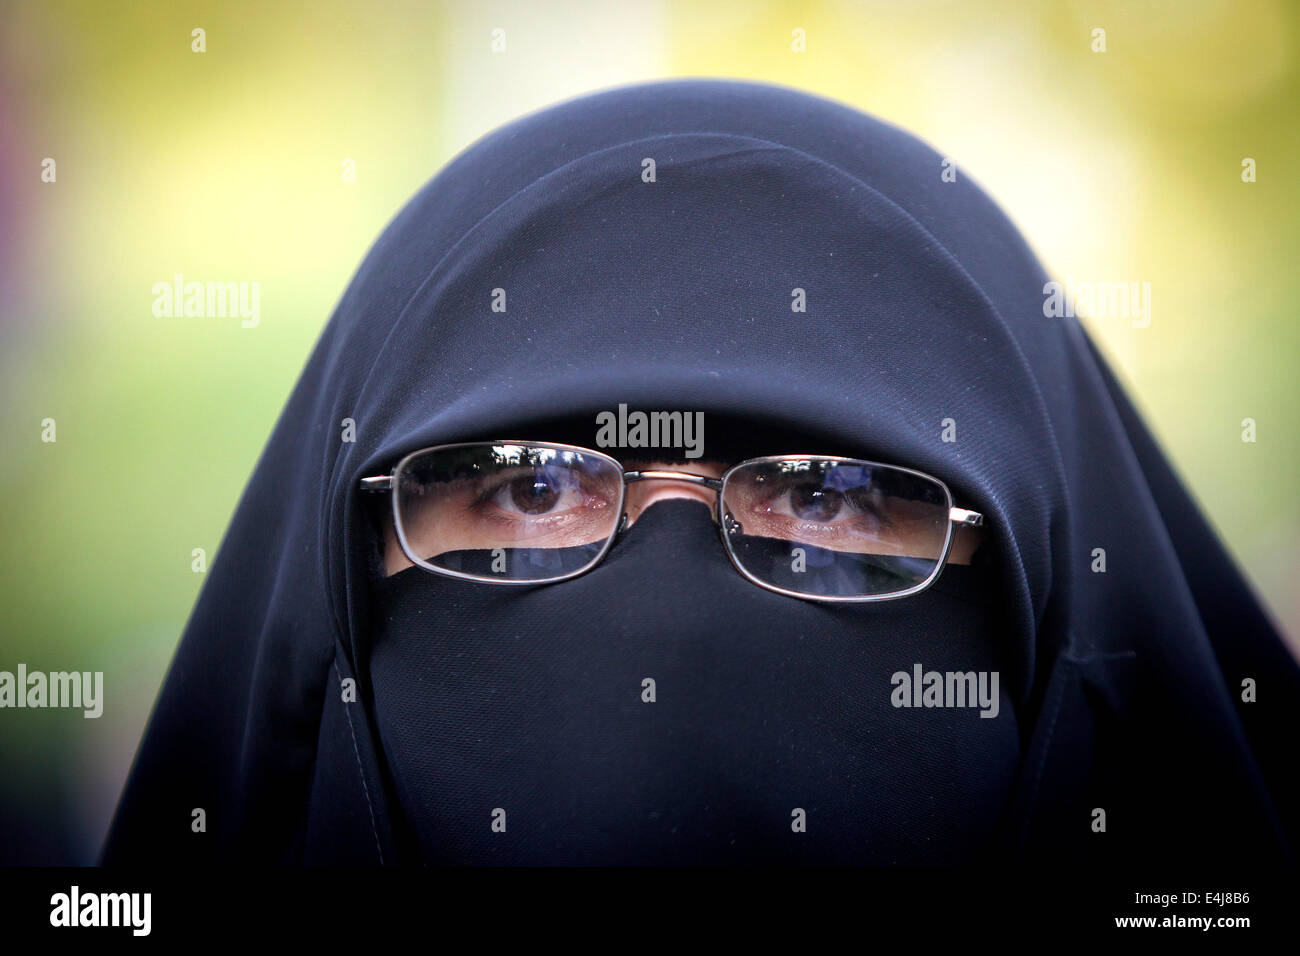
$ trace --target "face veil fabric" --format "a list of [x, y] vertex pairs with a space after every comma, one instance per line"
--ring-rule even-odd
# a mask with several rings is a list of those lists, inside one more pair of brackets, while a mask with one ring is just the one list
[[[936, 671], [999, 671], [1002, 632], [986, 599], [984, 569], [954, 565], [919, 601], [835, 605], [796, 600], [756, 588], [731, 569], [709, 509], [699, 501], [669, 500], [649, 507], [603, 564], [585, 576], [552, 587], [509, 590], [441, 577], [431, 588], [424, 570], [411, 567], [381, 582], [371, 666], [377, 727], [401, 807], [422, 859], [461, 864], [493, 863], [523, 865], [928, 864], [987, 858], [996, 841], [1002, 808], [1014, 783], [1019, 744], [1014, 714], [1000, 684], [983, 709], [919, 710], [904, 722], [891, 703], [892, 675], [919, 662]], [[487, 810], [504, 814], [505, 833], [491, 829]]]
[[[371, 249], [323, 332], [243, 494], [162, 687], [104, 849], [105, 862], [246, 860], [349, 864], [790, 861], [947, 864], [985, 857], [1108, 865], [1293, 862], [1297, 798], [1288, 770], [1300, 675], [1272, 625], [1077, 320], [1043, 316], [1045, 274], [1012, 224], [964, 174], [944, 182], [941, 156], [908, 134], [841, 105], [780, 88], [737, 82], [683, 81], [630, 87], [581, 98], [518, 120], [464, 150], [408, 203]], [[357, 483], [424, 445], [503, 438], [552, 439], [536, 423], [584, 417], [619, 404], [742, 419], [866, 458], [921, 469], [945, 480], [959, 503], [986, 515], [985, 565], [948, 569], [932, 590], [895, 602], [836, 609], [761, 591], [729, 568], [699, 503], [667, 501], [648, 509], [598, 569], [574, 581], [518, 591], [438, 578], [415, 569], [381, 577], [377, 522]], [[892, 708], [890, 675], [912, 666], [1000, 673], [1000, 713]], [[654, 705], [637, 697], [647, 667], [669, 677]], [[809, 813], [806, 833], [791, 830], [792, 809]], [[505, 833], [490, 829], [496, 808], [507, 812]], [[194, 809], [205, 810], [206, 833], [191, 830]], [[547, 773], [547, 755], [572, 773]]]

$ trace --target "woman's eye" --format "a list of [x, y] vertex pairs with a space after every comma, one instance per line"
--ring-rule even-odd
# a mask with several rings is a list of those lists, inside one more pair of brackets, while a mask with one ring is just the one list
[[795, 517], [805, 520], [820, 522], [830, 521], [840, 512], [843, 501], [843, 495], [836, 489], [822, 487], [812, 483], [803, 483], [794, 487], [788, 492], [790, 510]]
[[827, 486], [815, 481], [805, 481], [772, 490], [763, 509], [768, 512], [815, 524], [845, 524], [855, 522], [866, 522], [873, 525], [890, 523], [882, 510], [878, 496], [866, 489], [857, 488], [841, 489]]
[[517, 475], [488, 490], [481, 499], [492, 504], [508, 514], [527, 516], [540, 516], [577, 505], [578, 500], [573, 497], [582, 493], [577, 483], [568, 476], [558, 475], [542, 470]]
[[[542, 473], [518, 477], [506, 483], [498, 492], [498, 498], [507, 498], [512, 510], [525, 514], [533, 515], [546, 513], [552, 509], [561, 496], [560, 489]], [[497, 504], [505, 504], [498, 499]]]

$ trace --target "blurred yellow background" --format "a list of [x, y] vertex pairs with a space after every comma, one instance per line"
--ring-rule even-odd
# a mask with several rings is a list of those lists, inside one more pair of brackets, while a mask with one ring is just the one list
[[[105, 711], [98, 721], [56, 710], [0, 712], [0, 862], [88, 862], [94, 858], [161, 679], [204, 576], [191, 570], [193, 548], [213, 556], [245, 481], [320, 329], [366, 250], [402, 202], [473, 138], [523, 113], [593, 89], [670, 76], [733, 76], [779, 82], [847, 102], [918, 134], [984, 186], [1018, 224], [1049, 270], [1062, 280], [1151, 282], [1151, 326], [1136, 329], [1128, 319], [1089, 322], [1181, 473], [1290, 636], [1300, 635], [1300, 498], [1292, 488], [1300, 461], [1300, 414], [1294, 400], [1300, 241], [1296, 46], [1300, 6], [1276, 0], [1109, 2], [655, 2], [86, 3], [9, 3], [0, 14], [0, 386], [3, 390], [0, 475], [0, 669], [105, 671]], [[152, 286], [173, 277], [261, 282], [261, 321], [155, 318]], [[1244, 157], [1257, 161], [1257, 182], [1241, 181]], [[1240, 440], [1244, 418], [1256, 420], [1257, 442]], [[56, 420], [57, 442], [40, 440], [45, 418]], [[43, 159], [56, 160], [56, 182], [41, 181]], [[191, 51], [193, 29], [205, 30], [206, 52]], [[806, 31], [806, 52], [791, 50], [795, 29]], [[504, 30], [505, 51], [492, 52], [495, 28]], [[1105, 29], [1106, 52], [1093, 52], [1097, 28]]]

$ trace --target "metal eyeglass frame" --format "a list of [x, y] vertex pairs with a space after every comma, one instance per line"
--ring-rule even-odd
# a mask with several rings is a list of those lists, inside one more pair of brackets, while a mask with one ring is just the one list
[[[716, 517], [721, 538], [730, 561], [739, 573], [753, 584], [772, 592], [806, 600], [859, 603], [897, 599], [919, 593], [934, 583], [947, 563], [957, 527], [981, 527], [985, 520], [981, 513], [954, 506], [951, 492], [943, 481], [927, 473], [906, 467], [841, 456], [791, 454], [751, 458], [729, 467], [719, 479], [685, 472], [653, 470], [625, 470], [621, 463], [608, 454], [581, 446], [539, 441], [497, 440], [436, 445], [414, 450], [398, 461], [389, 475], [361, 478], [359, 484], [360, 490], [371, 493], [390, 493], [393, 523], [402, 551], [415, 566], [444, 576], [504, 586], [536, 586], [570, 580], [588, 572], [598, 566], [627, 527], [626, 499], [628, 484], [649, 479], [679, 481], [712, 488], [716, 493]], [[928, 480], [941, 488], [948, 506], [949, 520], [940, 557], [930, 575], [923, 581], [905, 590], [885, 594], [850, 597], [826, 596], [794, 591], [759, 580], [743, 566], [735, 554], [728, 532], [728, 516], [723, 513], [723, 501], [727, 480], [740, 469], [755, 464], [781, 461], [808, 461], [846, 463], [893, 469]], [[471, 447], [487, 447], [504, 445], [577, 452], [604, 460], [618, 469], [622, 476], [618, 509], [621, 515], [617, 526], [591, 561], [578, 570], [550, 578], [526, 580], [507, 580], [440, 568], [414, 555], [406, 539], [400, 514], [398, 477], [410, 461], [431, 453]]]

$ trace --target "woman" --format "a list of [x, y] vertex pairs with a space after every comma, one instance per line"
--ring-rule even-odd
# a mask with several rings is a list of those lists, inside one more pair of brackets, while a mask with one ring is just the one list
[[[1300, 675], [1257, 602], [1191, 502], [1077, 321], [1043, 317], [1044, 273], [1013, 226], [969, 180], [943, 181], [941, 157], [905, 133], [833, 103], [764, 85], [691, 81], [630, 87], [570, 102], [511, 124], [463, 152], [410, 202], [375, 245], [327, 326], [248, 486], [163, 688], [106, 845], [105, 860], [246, 858], [315, 863], [946, 863], [1043, 857], [1075, 863], [1292, 860], [1295, 794], [1283, 772]], [[885, 579], [824, 539], [784, 540], [778, 562], [739, 494], [749, 460], [774, 455], [818, 477], [767, 499], [789, 528], [824, 530], [869, 487], [930, 517], [877, 552], [896, 556]], [[455, 482], [497, 481], [472, 500], [502, 521], [543, 517], [567, 487], [597, 530], [537, 547], [448, 525]], [[621, 407], [703, 417], [702, 452], [598, 444], [597, 421]]]

